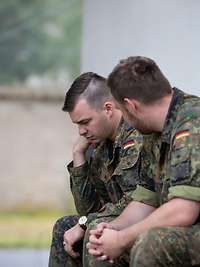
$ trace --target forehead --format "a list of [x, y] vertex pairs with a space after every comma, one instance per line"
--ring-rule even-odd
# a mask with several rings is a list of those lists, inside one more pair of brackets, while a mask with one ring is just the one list
[[85, 99], [81, 99], [79, 100], [78, 100], [72, 112], [69, 113], [71, 119], [74, 123], [78, 123], [82, 121], [83, 120], [88, 119], [94, 116], [94, 114], [97, 114], [97, 111], [92, 107], [91, 107]]

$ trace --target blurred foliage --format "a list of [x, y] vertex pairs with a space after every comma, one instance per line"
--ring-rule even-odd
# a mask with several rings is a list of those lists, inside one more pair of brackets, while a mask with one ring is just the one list
[[57, 220], [59, 218], [67, 215], [76, 214], [73, 201], [66, 211], [56, 210], [50, 210], [52, 211], [44, 210], [36, 211], [32, 210], [28, 210], [8, 211], [1, 211], [0, 216], [0, 248], [22, 248], [20, 247], [29, 248], [49, 248], [51, 243], [53, 226]]
[[22, 81], [31, 74], [39, 75], [58, 72], [64, 69], [68, 71], [70, 75], [75, 75], [79, 72], [80, 58], [81, 20], [82, 0], [8, 0], [0, 2], [0, 56], [1, 60], [0, 67], [0, 84], [11, 83], [18, 81]]
[[33, 248], [46, 248], [50, 247], [52, 235], [51, 236], [53, 226], [55, 221], [60, 217], [65, 215], [61, 213], [55, 212], [53, 213], [42, 213], [37, 214], [25, 213], [1, 213], [0, 216], [0, 248], [16, 248], [20, 247]]

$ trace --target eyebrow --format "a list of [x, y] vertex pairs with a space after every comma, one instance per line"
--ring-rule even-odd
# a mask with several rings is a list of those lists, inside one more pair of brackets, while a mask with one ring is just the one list
[[78, 124], [85, 123], [83, 122], [88, 121], [92, 119], [90, 118], [86, 118], [84, 119], [83, 119], [79, 121], [74, 122], [74, 123]]

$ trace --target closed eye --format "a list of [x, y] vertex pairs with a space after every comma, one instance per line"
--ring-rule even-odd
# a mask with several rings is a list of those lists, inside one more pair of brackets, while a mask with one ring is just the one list
[[83, 120], [78, 122], [77, 124], [82, 125], [86, 125], [92, 120], [90, 119], [86, 119], [88, 120]]

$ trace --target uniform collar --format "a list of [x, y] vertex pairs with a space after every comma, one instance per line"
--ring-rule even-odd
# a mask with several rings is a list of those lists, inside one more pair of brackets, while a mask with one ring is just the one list
[[183, 102], [184, 92], [174, 87], [172, 90], [173, 90], [172, 100], [171, 101], [167, 115], [162, 133], [161, 137], [163, 142], [170, 144], [171, 135], [174, 124], [174, 123], [176, 120], [177, 114], [181, 104]]
[[161, 137], [163, 143], [164, 142], [170, 144], [172, 130], [174, 125], [174, 123], [176, 120], [177, 114], [180, 107], [181, 103], [183, 103], [184, 95], [183, 91], [180, 90], [176, 88], [173, 88], [173, 94], [169, 108], [167, 116], [165, 122]]
[[123, 118], [123, 116], [120, 122], [118, 127], [117, 132], [114, 143], [113, 142], [113, 146], [116, 148], [117, 147], [121, 147], [124, 141], [124, 138], [127, 136], [127, 132], [131, 131], [134, 128], [128, 124]]
[[116, 154], [117, 153], [118, 153], [122, 146], [125, 138], [127, 137], [127, 134], [128, 132], [133, 130], [133, 127], [129, 125], [128, 124], [122, 117], [119, 124], [116, 135], [114, 142], [108, 139], [103, 143], [102, 142], [102, 146], [103, 148], [105, 144], [106, 150], [107, 151], [112, 154], [109, 154], [109, 164], [112, 163], [113, 160]]

